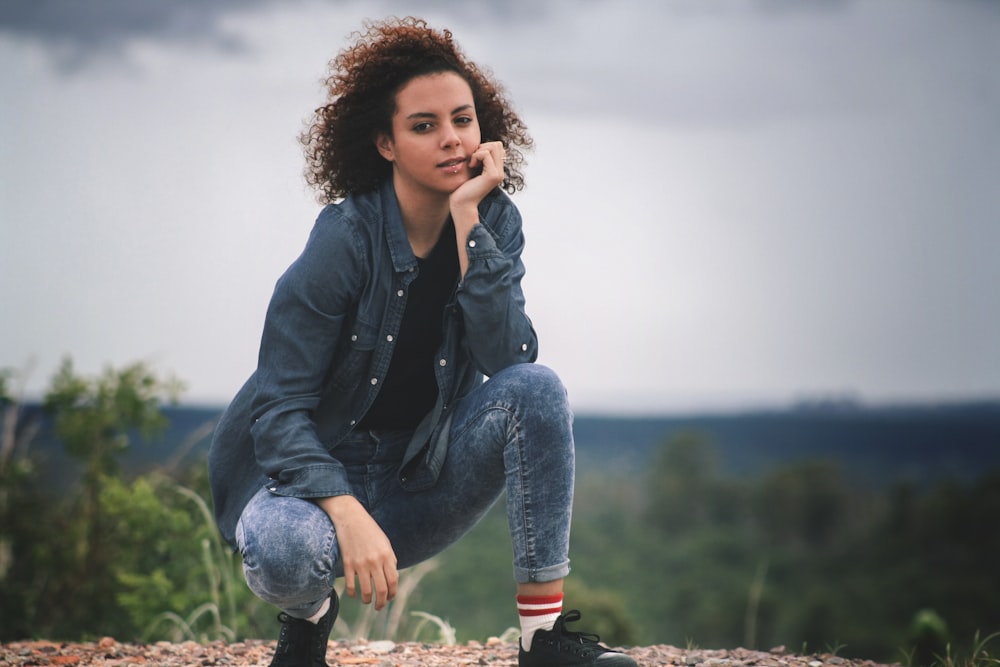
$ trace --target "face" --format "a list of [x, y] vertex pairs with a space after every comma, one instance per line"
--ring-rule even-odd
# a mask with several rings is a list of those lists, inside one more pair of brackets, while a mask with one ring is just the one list
[[471, 89], [462, 77], [452, 72], [444, 72], [417, 77], [408, 82], [396, 95], [396, 111], [392, 119], [393, 137], [381, 134], [376, 138], [376, 145], [381, 155], [392, 163], [397, 194], [411, 193], [423, 195], [430, 194], [448, 195], [472, 177], [468, 159], [480, 145], [481, 135]]

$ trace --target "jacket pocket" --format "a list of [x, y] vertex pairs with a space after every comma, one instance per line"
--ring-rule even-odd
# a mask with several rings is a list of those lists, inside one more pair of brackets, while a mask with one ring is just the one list
[[377, 327], [356, 317], [338, 345], [330, 371], [330, 386], [338, 391], [350, 392], [354, 390], [362, 379], [362, 375], [369, 366], [377, 338]]

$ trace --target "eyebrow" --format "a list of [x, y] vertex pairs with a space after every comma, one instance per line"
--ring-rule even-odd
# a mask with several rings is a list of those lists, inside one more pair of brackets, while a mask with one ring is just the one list
[[[407, 120], [426, 118], [436, 118], [437, 114], [430, 112], [416, 112], [407, 116]], [[451, 113], [451, 116], [473, 108], [473, 104], [465, 104], [454, 109]]]

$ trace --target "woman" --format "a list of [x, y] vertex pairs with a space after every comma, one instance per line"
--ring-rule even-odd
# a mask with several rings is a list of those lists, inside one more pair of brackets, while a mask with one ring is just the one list
[[507, 195], [523, 187], [521, 150], [532, 146], [525, 127], [510, 108], [499, 86], [462, 55], [448, 31], [435, 31], [413, 18], [374, 24], [331, 63], [328, 100], [302, 138], [308, 158], [307, 177], [325, 203], [304, 250], [277, 283], [266, 317], [257, 368], [220, 420], [209, 458], [217, 523], [228, 542], [242, 553], [247, 582], [256, 595], [280, 608], [281, 632], [272, 665], [325, 665], [326, 645], [340, 603], [333, 591], [335, 577], [344, 576], [347, 594], [381, 610], [396, 594], [399, 570], [435, 555], [467, 532], [506, 489], [521, 630], [520, 665], [635, 665], [632, 660], [564, 627], [580, 614], [562, 614], [562, 580], [569, 573], [568, 544], [573, 482], [572, 419], [564, 388], [553, 371], [535, 364], [538, 340], [524, 309], [521, 216]]

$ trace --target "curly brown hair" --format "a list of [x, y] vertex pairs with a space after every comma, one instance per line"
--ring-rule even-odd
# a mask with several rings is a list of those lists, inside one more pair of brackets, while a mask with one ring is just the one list
[[340, 52], [331, 62], [327, 79], [328, 103], [316, 110], [309, 126], [300, 137], [306, 156], [305, 180], [314, 187], [321, 202], [330, 203], [353, 193], [374, 190], [392, 174], [392, 165], [375, 150], [374, 137], [380, 132], [391, 136], [396, 93], [414, 77], [443, 72], [454, 72], [462, 76], [471, 88], [483, 140], [500, 141], [506, 149], [505, 178], [501, 187], [510, 194], [525, 187], [521, 169], [525, 163], [523, 151], [531, 150], [533, 142], [524, 124], [508, 102], [503, 87], [486, 72], [467, 60], [454, 41], [451, 31], [431, 29], [423, 19], [407, 18], [364, 23], [366, 32], [353, 32], [354, 45]]

